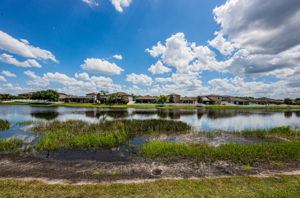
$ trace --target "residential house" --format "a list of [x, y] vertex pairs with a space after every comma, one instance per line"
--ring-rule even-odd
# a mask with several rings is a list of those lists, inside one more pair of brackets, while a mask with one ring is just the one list
[[181, 96], [177, 94], [173, 93], [173, 94], [168, 95], [169, 99], [169, 102], [172, 103], [180, 103], [180, 100]]
[[68, 96], [66, 97], [62, 100], [66, 103], [89, 103], [91, 99], [85, 96]]
[[180, 99], [180, 103], [189, 104], [197, 104], [198, 102], [198, 98], [196, 97], [181, 97]]
[[124, 103], [125, 99], [126, 100], [129, 102], [133, 101], [133, 96], [127, 93], [123, 92], [116, 92], [108, 95], [115, 95], [117, 96], [117, 100], [116, 103], [120, 104]]
[[235, 97], [230, 96], [226, 98], [227, 102], [231, 104], [238, 105], [249, 105], [250, 103], [250, 101], [249, 100], [244, 98], [236, 97]]
[[155, 96], [151, 96], [147, 95], [145, 96], [141, 96], [136, 98], [136, 103], [155, 103], [157, 98], [159, 97]]
[[97, 94], [99, 93], [93, 92], [91, 93], [86, 94], [86, 97], [91, 99], [89, 100], [92, 101], [94, 104], [97, 100]]
[[33, 94], [34, 93], [36, 92], [28, 92], [26, 93], [18, 94], [18, 96], [26, 97], [30, 98]]

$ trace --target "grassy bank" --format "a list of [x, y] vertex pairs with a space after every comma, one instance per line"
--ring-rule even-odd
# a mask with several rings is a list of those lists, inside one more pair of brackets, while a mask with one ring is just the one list
[[0, 118], [0, 130], [5, 130], [9, 129], [10, 125], [10, 123], [6, 120], [1, 120]]
[[283, 126], [285, 127], [279, 127], [268, 129], [247, 130], [244, 130], [238, 133], [246, 137], [257, 137], [263, 139], [274, 138], [278, 137], [279, 138], [284, 138], [293, 141], [300, 140], [300, 132], [299, 130], [295, 130], [288, 126]]
[[261, 144], [257, 144], [239, 145], [231, 143], [222, 145], [219, 147], [215, 147], [204, 144], [191, 144], [193, 145], [178, 143], [172, 143], [166, 142], [154, 141], [144, 145], [141, 150], [141, 154], [146, 158], [154, 159], [155, 158], [163, 158], [169, 160], [180, 158], [186, 158], [204, 162], [213, 162], [218, 160], [222, 160], [231, 161], [237, 163], [248, 164], [252, 164], [258, 162], [285, 161], [294, 161], [300, 159], [300, 142], [285, 142], [279, 143]]
[[188, 105], [172, 106], [173, 105], [168, 106], [164, 106], [153, 104], [145, 105], [141, 104], [127, 105], [107, 105], [103, 104], [83, 103], [70, 103], [50, 104], [41, 104], [23, 103], [15, 102], [5, 103], [1, 103], [0, 101], [0, 105], [28, 105], [32, 106], [49, 107], [56, 107], [60, 106], [73, 107], [90, 107], [121, 108], [183, 108], [194, 109], [201, 108], [222, 109], [256, 109], [283, 110], [296, 109], [300, 109], [300, 107], [298, 106], [223, 106], [225, 105], [217, 106], [192, 106]]
[[0, 150], [1, 152], [5, 151], [14, 152], [12, 151], [17, 151], [17, 149], [23, 145], [23, 141], [22, 140], [14, 139], [4, 140], [0, 139]]
[[212, 179], [186, 180], [160, 180], [152, 182], [137, 184], [132, 184], [80, 185], [50, 185], [37, 181], [2, 180], [0, 180], [0, 197], [5, 198], [11, 197], [42, 198], [76, 198], [83, 197], [87, 198], [106, 197], [158, 197], [171, 198], [178, 197], [182, 198], [199, 197], [230, 198], [263, 198], [261, 197], [278, 198], [288, 197], [291, 198], [298, 198], [300, 193], [300, 176], [279, 176], [267, 178], [259, 178], [245, 176], [241, 177], [220, 178]]
[[144, 135], [157, 135], [161, 133], [183, 133], [192, 129], [188, 124], [180, 121], [164, 120], [151, 120], [121, 120], [100, 122], [93, 124], [81, 121], [77, 121], [73, 120], [69, 121], [56, 121], [40, 125], [32, 130], [38, 134], [47, 134], [37, 143], [36, 148], [39, 150], [52, 150], [61, 149], [84, 148], [94, 149], [99, 148], [111, 148], [127, 141], [133, 137]]

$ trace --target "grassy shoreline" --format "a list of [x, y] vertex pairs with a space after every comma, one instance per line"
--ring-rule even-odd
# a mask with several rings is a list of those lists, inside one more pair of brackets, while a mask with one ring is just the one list
[[66, 185], [56, 184], [50, 185], [40, 181], [27, 181], [8, 179], [0, 180], [0, 197], [20, 197], [37, 198], [41, 197], [48, 198], [54, 198], [58, 197], [65, 198], [86, 197], [84, 198], [105, 197], [162, 197], [201, 197], [232, 198], [238, 197], [241, 198], [254, 198], [265, 197], [280, 198], [285, 197], [294, 198], [298, 198], [300, 193], [300, 176], [298, 175], [289, 176], [277, 175], [277, 176], [266, 178], [260, 178], [248, 176], [221, 178], [211, 178], [192, 180], [187, 179], [177, 180], [158, 180], [154, 182], [149, 182], [134, 184], [106, 184], [72, 185]]
[[269, 110], [276, 109], [281, 110], [296, 109], [300, 109], [300, 107], [298, 106], [187, 106], [183, 105], [177, 106], [164, 106], [152, 104], [150, 105], [107, 105], [103, 104], [83, 103], [71, 103], [51, 104], [42, 104], [22, 103], [15, 102], [5, 103], [1, 103], [0, 101], [0, 105], [25, 105], [41, 107], [57, 107], [61, 106], [66, 107], [81, 107], [102, 108], [176, 108], [199, 109], [199, 108], [218, 109], [271, 109]]

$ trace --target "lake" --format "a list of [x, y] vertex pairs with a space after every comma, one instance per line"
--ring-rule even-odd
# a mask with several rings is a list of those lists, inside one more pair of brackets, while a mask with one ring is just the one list
[[0, 119], [8, 120], [10, 123], [14, 123], [22, 121], [43, 120], [41, 121], [62, 120], [81, 120], [91, 122], [97, 122], [102, 120], [125, 119], [169, 119], [180, 120], [189, 124], [198, 130], [212, 131], [217, 130], [232, 130], [255, 129], [259, 129], [272, 128], [282, 126], [300, 127], [300, 110], [275, 110], [253, 109], [166, 109], [144, 108], [94, 108], [72, 107], [38, 107], [18, 105], [0, 105]]

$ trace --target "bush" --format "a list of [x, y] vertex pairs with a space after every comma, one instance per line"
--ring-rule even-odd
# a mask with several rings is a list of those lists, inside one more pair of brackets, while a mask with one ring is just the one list
[[6, 120], [1, 120], [0, 118], [0, 130], [5, 130], [9, 129], [10, 125], [10, 123]]

